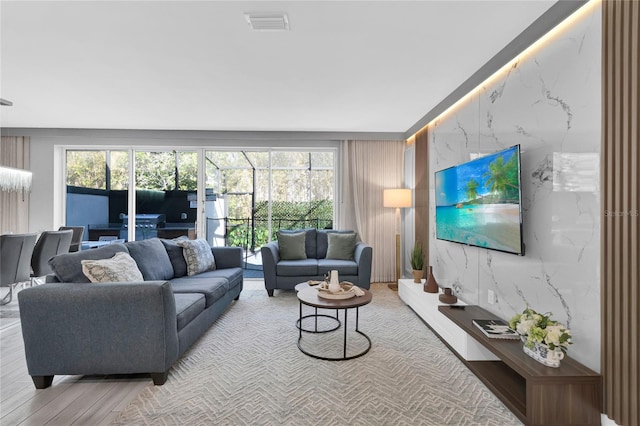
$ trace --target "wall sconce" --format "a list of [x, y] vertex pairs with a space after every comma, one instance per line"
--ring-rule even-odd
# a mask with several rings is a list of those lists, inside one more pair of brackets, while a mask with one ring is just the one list
[[27, 192], [31, 191], [32, 179], [32, 172], [30, 171], [13, 168], [4, 166], [0, 166], [0, 190], [7, 192], [18, 192], [22, 191]]

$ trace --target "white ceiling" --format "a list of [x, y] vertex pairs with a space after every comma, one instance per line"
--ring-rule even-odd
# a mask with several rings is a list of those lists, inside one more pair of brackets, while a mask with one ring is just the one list
[[[405, 132], [437, 104], [554, 4], [556, 0], [506, 1], [260, 1], [4, 1], [0, 2], [1, 34], [0, 97], [14, 102], [12, 107], [0, 107], [2, 127], [137, 129], [368, 132]], [[243, 15], [247, 12], [287, 12], [291, 28], [289, 32], [251, 32]]]

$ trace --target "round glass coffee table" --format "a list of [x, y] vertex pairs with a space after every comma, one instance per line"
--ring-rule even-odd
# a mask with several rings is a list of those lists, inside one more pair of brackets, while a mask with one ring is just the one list
[[[318, 296], [318, 289], [313, 287], [296, 286], [298, 301], [299, 299], [299, 319], [297, 324], [299, 332], [298, 345], [299, 350], [307, 355], [317, 359], [333, 361], [340, 361], [352, 359], [360, 357], [367, 353], [371, 347], [371, 339], [363, 332], [359, 330], [359, 307], [363, 306], [371, 302], [372, 298], [372, 294], [369, 290], [362, 289], [365, 294], [362, 296], [357, 296], [346, 299], [326, 299]], [[324, 309], [336, 309], [336, 320], [340, 309], [344, 311], [344, 323], [339, 325], [333, 329], [322, 332], [334, 331], [342, 325], [344, 327], [343, 348], [343, 352], [341, 357], [333, 357], [323, 356], [312, 353], [301, 346], [301, 342], [303, 337], [303, 332], [308, 332], [313, 333], [318, 331], [307, 330], [302, 327], [302, 321], [303, 317], [302, 310], [302, 305]], [[348, 309], [356, 309], [355, 332], [366, 338], [367, 344], [366, 348], [358, 353], [347, 356], [348, 316]], [[307, 314], [306, 318], [314, 316]]]

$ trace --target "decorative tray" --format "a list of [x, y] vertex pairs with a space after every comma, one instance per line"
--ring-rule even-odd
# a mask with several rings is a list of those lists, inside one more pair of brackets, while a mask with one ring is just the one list
[[328, 289], [328, 284], [325, 282], [318, 286], [318, 296], [322, 298], [329, 299], [338, 300], [343, 299], [347, 299], [357, 296], [353, 288], [353, 284], [348, 282], [344, 282], [340, 283], [341, 289], [339, 292], [330, 292]]

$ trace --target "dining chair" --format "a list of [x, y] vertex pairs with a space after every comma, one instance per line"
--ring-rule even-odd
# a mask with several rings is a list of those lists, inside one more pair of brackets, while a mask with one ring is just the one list
[[64, 230], [60, 231], [46, 231], [42, 232], [35, 245], [31, 259], [31, 266], [32, 270], [31, 279], [31, 285], [36, 278], [44, 276], [53, 272], [48, 263], [49, 259], [59, 254], [68, 253], [70, 247], [73, 234], [73, 230]]
[[73, 231], [69, 252], [75, 252], [80, 251], [83, 239], [85, 228], [84, 226], [61, 226], [58, 230], [69, 230], [69, 229]]
[[33, 233], [31, 234], [14, 234], [0, 235], [0, 287], [8, 287], [9, 291], [0, 301], [0, 305], [4, 305], [11, 302], [15, 287], [22, 283], [29, 282], [30, 278], [30, 263], [36, 240], [37, 234]]

